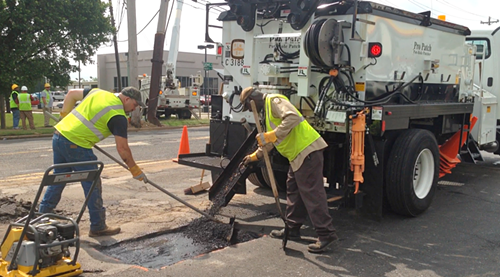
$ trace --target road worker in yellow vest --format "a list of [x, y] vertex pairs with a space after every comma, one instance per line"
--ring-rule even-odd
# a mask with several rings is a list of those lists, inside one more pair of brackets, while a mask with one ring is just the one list
[[[61, 113], [62, 120], [55, 127], [56, 131], [53, 137], [53, 164], [98, 160], [92, 150], [93, 146], [110, 135], [114, 135], [117, 150], [120, 156], [128, 167], [134, 178], [141, 181], [147, 182], [146, 176], [135, 162], [128, 144], [127, 135], [128, 122], [125, 114], [132, 111], [139, 106], [146, 107], [142, 101], [140, 91], [133, 87], [125, 87], [118, 96], [110, 92], [96, 88], [92, 89], [71, 89], [66, 96]], [[106, 210], [103, 205], [101, 180], [91, 194], [87, 205], [90, 217], [90, 237], [107, 236], [118, 234], [122, 228], [106, 226]], [[56, 207], [61, 197], [64, 186], [60, 185], [48, 187], [39, 208], [40, 213], [51, 213]], [[53, 173], [58, 173], [94, 169], [98, 166], [90, 166], [55, 169]], [[86, 196], [90, 189], [92, 182], [82, 182], [83, 189]], [[77, 101], [83, 101], [75, 108]]]
[[10, 97], [10, 108], [13, 115], [13, 129], [19, 129], [20, 112], [19, 109], [19, 101], [18, 97], [19, 93], [19, 87], [16, 83], [11, 86], [12, 91]]
[[33, 101], [33, 97], [29, 94], [28, 93], [28, 89], [25, 85], [21, 87], [21, 92], [18, 96], [19, 104], [20, 118], [22, 123], [22, 127], [25, 131], [27, 128], [26, 123], [26, 119], [28, 119], [30, 127], [30, 129], [34, 130], [35, 128], [33, 116], [32, 111], [32, 107], [31, 102]]
[[[329, 245], [338, 240], [327, 205], [327, 200], [323, 178], [323, 151], [327, 146], [326, 142], [309, 124], [302, 115], [289, 101], [284, 95], [276, 94], [264, 94], [252, 87], [247, 87], [240, 95], [240, 100], [243, 106], [243, 111], [251, 109], [250, 101], [254, 100], [257, 110], [265, 120], [266, 132], [257, 134], [256, 138], [260, 147], [257, 151], [245, 157], [242, 163], [247, 164], [260, 160], [263, 155], [263, 151], [270, 151], [274, 146], [280, 154], [289, 160], [290, 164], [287, 180], [287, 196], [286, 223], [290, 230], [289, 239], [300, 240], [300, 228], [305, 222], [308, 215], [318, 236], [316, 243], [308, 245], [308, 251], [314, 253], [320, 253], [326, 250]], [[285, 229], [272, 231], [270, 236], [274, 238], [283, 238], [285, 234]]]

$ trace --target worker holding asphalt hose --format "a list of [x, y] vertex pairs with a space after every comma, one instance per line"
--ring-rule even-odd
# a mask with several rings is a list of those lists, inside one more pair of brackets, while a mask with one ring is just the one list
[[[60, 114], [62, 119], [55, 127], [56, 131], [53, 136], [53, 163], [57, 164], [98, 160], [92, 150], [93, 146], [110, 135], [114, 135], [118, 153], [130, 170], [134, 178], [141, 181], [147, 182], [146, 176], [135, 162], [128, 144], [127, 135], [128, 122], [125, 114], [131, 112], [139, 106], [146, 107], [142, 101], [140, 91], [133, 87], [125, 87], [117, 97], [110, 92], [96, 88], [92, 89], [73, 89], [69, 91], [65, 98], [62, 110]], [[91, 194], [87, 205], [91, 223], [89, 237], [116, 235], [121, 231], [120, 227], [106, 226], [105, 210], [103, 206], [101, 180]], [[43, 199], [39, 207], [39, 213], [52, 213], [60, 200], [64, 185], [48, 186]], [[58, 173], [96, 169], [95, 165], [55, 169], [53, 173]], [[91, 188], [92, 182], [81, 182], [85, 196]], [[84, 100], [75, 108], [76, 101]]]
[[[326, 142], [309, 124], [302, 116], [300, 112], [293, 106], [285, 96], [278, 94], [265, 94], [250, 86], [240, 93], [240, 100], [244, 106], [242, 111], [251, 110], [251, 99], [255, 102], [257, 111], [263, 115], [267, 132], [257, 134], [256, 139], [261, 147], [251, 154], [244, 158], [243, 163], [248, 164], [259, 160], [263, 155], [263, 151], [268, 151], [275, 147], [280, 154], [287, 158], [290, 162], [287, 181], [287, 195], [286, 224], [289, 230], [288, 237], [293, 240], [300, 240], [300, 229], [308, 214], [318, 236], [317, 242], [308, 245], [308, 251], [314, 253], [321, 253], [330, 245], [338, 239], [327, 205], [327, 199], [323, 179], [323, 151], [327, 146]], [[281, 230], [273, 230], [269, 235], [274, 238], [285, 238], [285, 229]]]

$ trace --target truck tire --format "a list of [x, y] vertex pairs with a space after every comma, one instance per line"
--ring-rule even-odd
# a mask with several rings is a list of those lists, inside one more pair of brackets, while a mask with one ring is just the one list
[[171, 117], [171, 112], [169, 111], [165, 111], [164, 115], [165, 117], [165, 119], [170, 119]]
[[257, 174], [258, 173], [252, 173], [246, 178], [254, 185], [263, 188], [268, 188], [267, 185], [267, 184], [261, 182], [258, 177]]
[[[500, 133], [498, 129], [497, 128], [496, 135], [496, 140], [499, 144], [500, 142]], [[494, 153], [494, 154], [499, 155], [500, 155], [500, 146]]]
[[[276, 182], [276, 184], [278, 191], [286, 191], [287, 172], [273, 170], [274, 175]], [[265, 179], [266, 185], [270, 188], [272, 188], [268, 173], [267, 174], [267, 169], [266, 167], [262, 167], [261, 169], [263, 177], [264, 181]]]
[[385, 188], [387, 199], [392, 210], [396, 213], [408, 216], [416, 216], [427, 210], [433, 199], [437, 185], [439, 170], [439, 151], [436, 139], [430, 131], [419, 129], [411, 129], [402, 133], [396, 140], [392, 148], [386, 167], [386, 183]]

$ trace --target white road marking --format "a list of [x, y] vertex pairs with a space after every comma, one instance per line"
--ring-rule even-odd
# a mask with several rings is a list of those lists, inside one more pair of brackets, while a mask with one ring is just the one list
[[388, 257], [392, 258], [396, 258], [396, 257], [391, 255], [377, 250], [373, 250], [374, 253], [382, 255]]

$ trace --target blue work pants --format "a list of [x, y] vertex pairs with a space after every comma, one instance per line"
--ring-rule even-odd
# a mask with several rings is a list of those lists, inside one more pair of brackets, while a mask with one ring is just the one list
[[11, 109], [13, 116], [13, 128], [18, 128], [20, 119], [20, 110], [18, 109], [13, 109], [12, 111]]
[[[89, 161], [93, 161], [97, 159], [92, 150], [80, 147], [70, 141], [60, 134], [53, 134], [53, 163], [56, 164]], [[105, 220], [106, 214], [105, 215], [106, 210], [103, 206], [101, 181], [99, 178], [98, 183], [90, 196], [87, 206], [89, 213], [91, 226], [90, 227], [91, 231], [100, 231], [106, 228]], [[64, 189], [65, 185], [52, 185], [47, 187], [44, 197], [40, 204], [39, 212], [44, 213], [52, 213], [61, 199], [61, 195]], [[54, 169], [54, 173], [70, 172], [96, 169], [98, 165], [85, 165], [87, 166], [82, 166]], [[81, 182], [82, 186], [85, 196], [87, 196], [93, 182], [87, 181], [89, 182]]]

